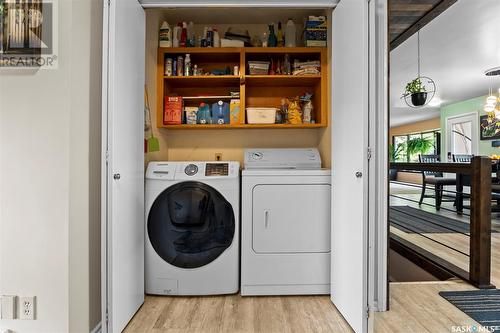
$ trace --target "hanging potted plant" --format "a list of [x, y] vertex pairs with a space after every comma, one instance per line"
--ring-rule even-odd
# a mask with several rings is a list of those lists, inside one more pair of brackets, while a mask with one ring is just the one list
[[422, 107], [430, 102], [433, 98], [435, 94], [436, 90], [436, 86], [434, 82], [431, 78], [421, 75], [420, 52], [420, 30], [417, 33], [417, 77], [410, 82], [407, 83], [402, 98], [408, 106], [414, 108], [418, 108]]
[[418, 77], [406, 84], [405, 92], [403, 95], [403, 97], [411, 96], [411, 101], [414, 107], [415, 106], [422, 106], [426, 104], [427, 98], [427, 92], [425, 86], [423, 85], [420, 77]]

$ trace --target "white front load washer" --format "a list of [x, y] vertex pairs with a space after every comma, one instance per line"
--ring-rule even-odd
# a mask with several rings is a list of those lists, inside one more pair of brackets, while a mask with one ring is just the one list
[[239, 285], [239, 199], [240, 195], [239, 162], [150, 162], [146, 171], [145, 265], [145, 290], [147, 294], [168, 295], [208, 295], [237, 293]]
[[321, 169], [321, 160], [317, 149], [251, 149], [245, 151], [245, 167], [242, 173], [242, 188], [241, 295], [330, 294], [330, 277], [331, 171], [326, 169]]

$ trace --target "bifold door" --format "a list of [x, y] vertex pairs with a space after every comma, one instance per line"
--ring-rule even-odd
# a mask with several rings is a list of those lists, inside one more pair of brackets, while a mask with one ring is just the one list
[[367, 331], [368, 323], [368, 302], [367, 298], [368, 282], [368, 237], [367, 233], [368, 171], [367, 151], [368, 143], [368, 113], [369, 77], [368, 0], [341, 0], [333, 12], [332, 26], [333, 34], [333, 67], [332, 154], [333, 158], [332, 169], [332, 212], [331, 251], [331, 300], [356, 333], [363, 333]]
[[102, 184], [103, 188], [103, 224], [102, 235], [103, 241], [102, 286], [103, 332], [121, 332], [144, 301], [144, 171], [143, 136], [145, 47], [145, 12], [137, 0], [112, 0], [109, 2], [105, 1], [103, 35], [103, 170]]

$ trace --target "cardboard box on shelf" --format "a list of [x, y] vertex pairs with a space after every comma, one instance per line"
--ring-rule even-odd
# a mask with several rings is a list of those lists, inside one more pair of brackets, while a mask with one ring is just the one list
[[164, 100], [164, 114], [163, 121], [164, 125], [177, 125], [182, 123], [182, 97], [178, 96], [166, 96]]
[[240, 116], [240, 100], [238, 99], [231, 99], [230, 102], [230, 124], [239, 124], [241, 123]]
[[327, 44], [328, 32], [327, 20], [326, 16], [309, 16], [305, 24], [304, 36], [305, 44], [306, 46], [311, 47], [326, 46]]

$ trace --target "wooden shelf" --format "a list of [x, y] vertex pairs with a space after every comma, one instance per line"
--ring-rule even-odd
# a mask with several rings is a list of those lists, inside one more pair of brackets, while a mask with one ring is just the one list
[[240, 78], [240, 76], [230, 75], [198, 75], [196, 76], [164, 76], [165, 81], [166, 80], [179, 81], [200, 81], [209, 80], [213, 81], [224, 80], [234, 80], [238, 81]]
[[300, 53], [318, 53], [326, 51], [328, 49], [325, 47], [217, 47], [210, 47], [212, 48], [204, 47], [181, 47], [175, 48], [158, 48], [159, 52], [166, 54], [192, 54], [203, 53], [207, 54], [220, 53], [242, 53], [240, 52], [249, 53]]
[[277, 53], [281, 54], [290, 53], [319, 53], [326, 52], [327, 48], [325, 47], [248, 47], [243, 49], [245, 53]]
[[296, 125], [292, 124], [227, 124], [223, 125], [211, 124], [198, 124], [194, 125], [190, 124], [172, 125], [163, 125], [160, 127], [168, 129], [179, 130], [206, 129], [258, 129], [296, 129], [317, 128], [326, 127], [326, 124], [318, 124], [300, 124]]
[[239, 89], [240, 81], [240, 76], [230, 75], [201, 75], [199, 76], [165, 76], [163, 77], [165, 84], [177, 87], [200, 87], [198, 88], [218, 86], [230, 87], [232, 86]]
[[287, 75], [245, 75], [244, 78], [247, 84], [265, 86], [310, 86], [316, 84], [321, 81], [322, 77], [321, 75], [305, 75], [301, 76]]
[[[290, 48], [286, 47], [266, 48], [258, 47], [236, 48], [198, 48], [159, 48], [157, 56], [157, 127], [175, 130], [214, 129], [310, 129], [327, 127], [329, 115], [328, 108], [328, 66], [327, 47], [298, 47]], [[296, 125], [286, 124], [244, 124], [210, 125], [163, 125], [163, 105], [165, 96], [186, 96], [186, 105], [195, 106], [205, 99], [207, 103], [213, 102], [215, 96], [228, 100], [231, 93], [239, 91], [240, 107], [239, 119], [244, 122], [246, 107], [279, 107], [283, 99], [302, 95], [306, 92], [312, 92], [313, 116], [317, 123]], [[319, 60], [321, 65], [321, 74], [296, 76], [290, 75], [246, 75], [248, 61], [269, 61], [284, 58], [285, 54], [289, 54], [292, 64], [295, 59], [300, 61]], [[232, 71], [234, 66], [239, 66], [240, 75], [164, 76], [164, 69], [165, 59], [187, 54], [191, 54], [191, 63], [195, 64], [207, 71], [229, 67]], [[206, 98], [196, 96], [207, 96]]]

